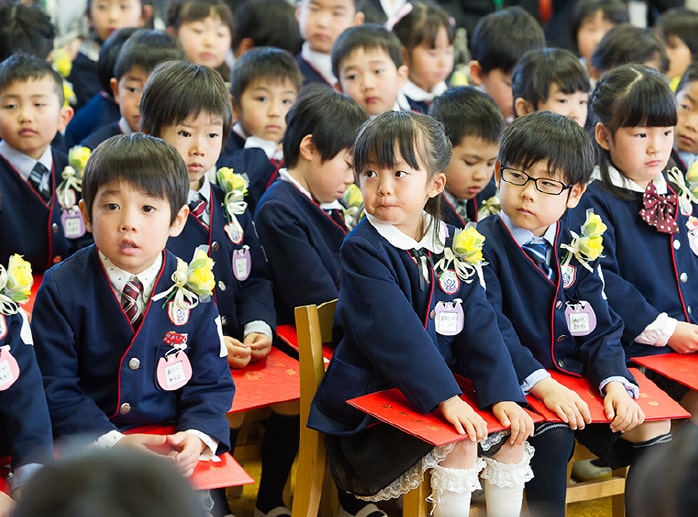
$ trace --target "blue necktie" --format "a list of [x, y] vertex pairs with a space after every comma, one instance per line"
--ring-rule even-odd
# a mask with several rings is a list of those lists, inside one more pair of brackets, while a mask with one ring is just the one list
[[29, 181], [35, 189], [42, 197], [45, 202], [50, 201], [49, 171], [44, 165], [37, 161], [30, 173], [29, 177]]
[[551, 247], [549, 243], [544, 239], [533, 239], [521, 246], [524, 250], [533, 261], [543, 272], [550, 280], [554, 280], [554, 271], [547, 262], [547, 257], [548, 251]]

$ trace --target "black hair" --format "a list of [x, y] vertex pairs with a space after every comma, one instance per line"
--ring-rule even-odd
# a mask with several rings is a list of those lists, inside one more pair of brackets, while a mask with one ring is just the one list
[[632, 63], [643, 64], [654, 59], [659, 59], [659, 71], [665, 72], [668, 65], [668, 59], [665, 45], [650, 28], [643, 28], [627, 23], [615, 26], [606, 33], [595, 49], [592, 56], [591, 65], [599, 71], [599, 76], [620, 65]]
[[698, 82], [698, 61], [693, 61], [687, 68], [681, 77], [680, 81], [677, 86], [676, 91], [677, 95], [685, 87], [691, 82]]
[[186, 165], [176, 149], [162, 139], [141, 133], [134, 133], [126, 135], [116, 135], [102, 142], [91, 154], [86, 165], [82, 182], [82, 197], [86, 205], [87, 212], [92, 218], [92, 206], [100, 187], [113, 182], [124, 182], [152, 196], [169, 201], [171, 210], [171, 224], [175, 221], [178, 212], [187, 202], [189, 183]]
[[43, 59], [47, 59], [54, 47], [55, 29], [50, 17], [37, 7], [32, 7], [17, 3], [0, 6], [0, 62], [14, 53], [21, 52], [35, 55]]
[[397, 22], [392, 29], [402, 44], [407, 50], [411, 50], [424, 43], [430, 48], [435, 48], [437, 35], [441, 28], [445, 28], [449, 44], [453, 44], [455, 37], [455, 25], [451, 20], [447, 11], [440, 6], [433, 3], [413, 2], [411, 11]]
[[113, 78], [120, 79], [136, 67], [140, 69], [149, 75], [158, 63], [169, 60], [186, 60], [186, 55], [178, 39], [172, 35], [160, 30], [150, 29], [138, 29], [124, 43], [121, 47], [114, 68]]
[[[590, 110], [594, 124], [601, 123], [612, 138], [618, 129], [624, 127], [672, 127], [677, 125], [677, 110], [675, 97], [665, 77], [655, 69], [640, 64], [628, 64], [616, 68], [604, 75], [596, 85], [590, 98]], [[606, 187], [614, 194], [622, 196], [624, 190], [613, 186], [610, 180], [609, 169], [611, 162], [610, 152], [597, 145], [598, 157], [601, 177]]]
[[220, 116], [222, 120], [223, 142], [225, 142], [232, 125], [232, 107], [229, 94], [220, 74], [210, 67], [184, 61], [167, 61], [156, 66], [145, 85], [139, 106], [141, 116], [140, 123], [141, 131], [157, 136], [161, 135], [163, 127], [179, 124], [191, 117], [197, 117], [203, 113]]
[[[444, 171], [450, 162], [452, 154], [452, 146], [445, 134], [443, 125], [432, 117], [414, 112], [404, 111], [387, 111], [367, 122], [361, 129], [356, 139], [353, 154], [353, 165], [357, 175], [373, 166], [390, 168], [395, 166], [398, 151], [404, 161], [412, 168], [425, 170], [429, 179]], [[425, 210], [435, 218], [440, 219], [440, 194], [426, 201]]]
[[337, 38], [333, 45], [331, 53], [332, 70], [335, 77], [339, 78], [340, 74], [340, 69], [342, 61], [351, 55], [356, 49], [371, 50], [382, 50], [386, 52], [397, 68], [403, 65], [402, 52], [400, 41], [394, 33], [387, 30], [384, 26], [373, 23], [364, 23], [364, 24], [348, 28]]
[[345, 149], [351, 149], [360, 126], [368, 117], [364, 110], [354, 100], [347, 96], [334, 91], [327, 85], [311, 84], [301, 90], [299, 97], [286, 115], [286, 130], [282, 141], [284, 158], [287, 168], [294, 168], [298, 165], [300, 144], [304, 137], [311, 135], [314, 146], [319, 152], [322, 163], [329, 160]]
[[435, 98], [429, 110], [429, 114], [443, 124], [445, 134], [453, 146], [458, 145], [465, 136], [472, 136], [480, 138], [486, 141], [497, 143], [505, 124], [504, 118], [497, 104], [491, 96], [472, 86], [459, 86], [447, 90], [441, 95]]
[[518, 6], [503, 9], [482, 17], [478, 22], [471, 38], [471, 50], [472, 58], [478, 62], [483, 73], [488, 73], [495, 69], [499, 69], [508, 74], [522, 55], [528, 50], [534, 48], [541, 48], [545, 46], [545, 37], [543, 29], [540, 24], [530, 13]]
[[236, 103], [239, 103], [243, 93], [252, 82], [263, 79], [273, 83], [281, 83], [289, 80], [296, 90], [300, 89], [304, 78], [301, 73], [297, 62], [293, 55], [286, 51], [275, 47], [254, 47], [237, 59], [232, 69], [230, 91], [234, 98]]
[[13, 513], [14, 517], [84, 517], [98, 515], [105, 517], [114, 517], [128, 515], [132, 517], [204, 517], [206, 513], [201, 502], [189, 483], [176, 470], [173, 465], [162, 457], [127, 448], [115, 448], [108, 450], [93, 450], [89, 453], [58, 460], [46, 465], [31, 478], [23, 488], [26, 497], [22, 497]]
[[692, 61], [698, 60], [698, 12], [689, 9], [685, 7], [674, 7], [663, 12], [657, 21], [656, 26], [656, 30], [665, 43], [668, 43], [669, 38], [673, 36], [679, 38], [690, 50]]
[[233, 37], [231, 46], [236, 53], [243, 39], [250, 38], [255, 46], [271, 46], [286, 50], [295, 56], [301, 50], [302, 40], [294, 8], [287, 0], [246, 0], [234, 10], [234, 24]]
[[548, 99], [551, 85], [555, 83], [563, 94], [571, 94], [579, 92], [587, 93], [590, 89], [590, 82], [587, 72], [576, 56], [570, 50], [551, 48], [530, 50], [524, 54], [514, 68], [512, 75], [512, 85], [513, 99], [521, 98], [533, 105], [534, 110], [538, 110], [538, 105]]
[[595, 16], [599, 11], [602, 15], [602, 18], [611, 22], [612, 24], [617, 25], [630, 22], [627, 4], [620, 0], [577, 0], [569, 19], [570, 32], [575, 49], [577, 49], [578, 34], [584, 21]]
[[595, 163], [594, 147], [590, 137], [579, 124], [568, 117], [543, 110], [517, 117], [503, 132], [500, 141], [498, 160], [502, 166], [516, 166], [524, 170], [539, 162], [546, 162], [548, 174], [552, 177], [560, 177], [563, 182], [572, 185], [584, 185], [589, 182]]
[[48, 62], [34, 55], [22, 53], [14, 53], [0, 63], [0, 93], [16, 82], [25, 82], [31, 80], [38, 80], [48, 77], [52, 79], [54, 83], [54, 91], [58, 97], [60, 107], [63, 107], [65, 101], [63, 87], [63, 80], [59, 74], [54, 70]]
[[110, 84], [111, 78], [115, 77], [114, 68], [117, 59], [121, 48], [128, 38], [140, 29], [135, 27], [128, 27], [119, 29], [112, 33], [104, 42], [100, 47], [97, 65], [97, 73], [99, 80], [101, 90], [105, 93], [113, 100], [113, 96]]

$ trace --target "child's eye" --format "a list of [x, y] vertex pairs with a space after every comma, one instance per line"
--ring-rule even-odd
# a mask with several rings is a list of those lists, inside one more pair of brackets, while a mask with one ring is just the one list
[[647, 134], [644, 132], [639, 132], [634, 135], [634, 136], [640, 138], [646, 138]]
[[664, 136], [669, 136], [673, 134], [673, 129], [669, 129], [664, 132]]
[[378, 68], [374, 70], [374, 73], [377, 75], [383, 74], [385, 71], [385, 69], [383, 68]]
[[467, 166], [472, 167], [476, 165], [477, 165], [477, 161], [474, 161], [464, 160], [464, 162]]
[[557, 99], [557, 102], [561, 104], [566, 104], [568, 103], [568, 99], [566, 98], [561, 98]]
[[119, 209], [119, 205], [116, 203], [105, 203], [104, 208], [109, 211], [114, 211]]
[[680, 110], [689, 111], [690, 111], [690, 106], [684, 103], [680, 103], [678, 106]]
[[283, 99], [282, 102], [283, 105], [292, 105], [295, 101], [295, 99], [287, 98], [285, 99]]
[[212, 139], [218, 138], [220, 135], [218, 134], [220, 133], [212, 132], [208, 134], [208, 137]]
[[177, 132], [177, 136], [185, 137], [186, 138], [191, 136], [191, 133], [188, 131], [184, 130], [180, 130], [178, 131]]
[[560, 183], [554, 180], [538, 179], [539, 186], [542, 188], [547, 189], [555, 189], [559, 187]]
[[377, 176], [377, 175], [376, 171], [372, 170], [366, 170], [361, 173], [361, 175], [367, 178], [372, 178]]
[[268, 97], [259, 95], [261, 96], [258, 96], [254, 97], [254, 100], [258, 102], [267, 102], [268, 98]]
[[132, 94], [136, 94], [140, 93], [140, 88], [136, 87], [126, 87], [127, 92]]
[[144, 205], [142, 209], [145, 213], [151, 213], [155, 211], [156, 209], [156, 208], [150, 205]]
[[394, 176], [395, 174], [395, 177], [399, 178], [407, 176], [409, 174], [405, 171], [401, 170], [396, 170]]
[[346, 75], [345, 75], [344, 79], [348, 81], [353, 81], [357, 79], [357, 74], [348, 74]]
[[506, 169], [507, 173], [507, 174], [512, 180], [517, 181], [525, 181], [526, 179], [524, 173], [517, 171], [513, 169]]

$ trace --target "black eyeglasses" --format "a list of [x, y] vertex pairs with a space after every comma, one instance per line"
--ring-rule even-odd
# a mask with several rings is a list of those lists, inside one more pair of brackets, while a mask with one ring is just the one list
[[573, 185], [564, 183], [559, 181], [547, 178], [534, 178], [530, 176], [523, 171], [508, 167], [501, 167], [500, 172], [502, 181], [518, 186], [525, 186], [529, 181], [533, 181], [536, 189], [542, 193], [550, 195], [559, 195], [566, 190], [571, 188]]

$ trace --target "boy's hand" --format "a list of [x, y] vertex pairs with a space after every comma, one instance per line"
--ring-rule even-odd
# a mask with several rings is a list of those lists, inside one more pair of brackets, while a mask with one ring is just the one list
[[674, 332], [667, 342], [668, 346], [677, 353], [690, 353], [698, 351], [698, 325], [686, 322], [679, 321]]
[[530, 392], [544, 403], [547, 408], [556, 413], [558, 417], [568, 424], [572, 430], [583, 429], [587, 423], [591, 423], [591, 416], [586, 402], [574, 391], [568, 388], [551, 378], [545, 378], [534, 385]]
[[15, 501], [10, 497], [6, 494], [0, 491], [0, 517], [9, 517], [16, 505]]
[[516, 403], [511, 401], [502, 401], [493, 405], [492, 411], [503, 426], [510, 427], [510, 443], [513, 445], [522, 445], [528, 437], [532, 435], [534, 430], [534, 422], [528, 413]]
[[250, 348], [238, 340], [228, 336], [224, 336], [224, 342], [228, 352], [228, 363], [230, 367], [238, 369], [245, 367], [250, 361], [252, 356]]
[[266, 357], [269, 353], [271, 351], [272, 341], [269, 337], [264, 334], [258, 333], [251, 333], [244, 337], [244, 345], [248, 346], [251, 354], [251, 361], [254, 362], [258, 361]]
[[645, 418], [644, 413], [636, 402], [628, 395], [626, 390], [622, 383], [618, 382], [610, 382], [605, 388], [606, 394], [604, 397], [604, 408], [606, 417], [611, 420], [610, 425], [612, 431], [624, 433], [643, 423]]
[[457, 395], [456, 395], [438, 404], [446, 420], [453, 424], [459, 434], [467, 434], [470, 441], [480, 441], [488, 436], [487, 425], [484, 419], [473, 410], [471, 406]]
[[168, 455], [173, 461], [178, 471], [185, 477], [190, 477], [193, 473], [201, 454], [206, 447], [204, 443], [199, 437], [192, 433], [180, 431], [172, 435], [167, 436], [167, 443], [172, 449]]
[[137, 433], [132, 434], [126, 435], [117, 442], [115, 446], [122, 447], [129, 447], [151, 453], [155, 453], [162, 454], [166, 446], [166, 435]]

